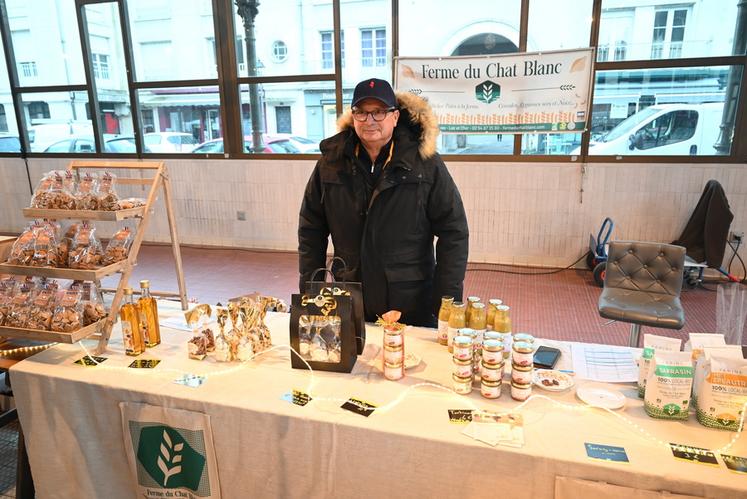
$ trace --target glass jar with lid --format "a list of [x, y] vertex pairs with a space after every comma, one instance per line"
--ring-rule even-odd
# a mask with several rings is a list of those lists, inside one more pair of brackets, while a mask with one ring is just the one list
[[466, 305], [462, 302], [456, 301], [452, 303], [448, 326], [447, 346], [450, 352], [452, 351], [452, 345], [453, 339], [457, 334], [458, 330], [466, 327]]

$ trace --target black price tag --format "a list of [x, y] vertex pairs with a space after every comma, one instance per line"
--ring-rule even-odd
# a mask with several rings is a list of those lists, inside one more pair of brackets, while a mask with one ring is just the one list
[[450, 423], [461, 424], [466, 424], [472, 421], [472, 416], [473, 410], [449, 409], [448, 411]]
[[290, 392], [284, 393], [281, 398], [281, 399], [293, 404], [297, 405], [302, 407], [308, 404], [312, 399], [308, 394], [302, 391], [294, 389]]
[[586, 452], [588, 457], [592, 459], [624, 463], [628, 463], [629, 461], [628, 457], [624, 448], [622, 447], [590, 443], [585, 443]]
[[340, 407], [345, 409], [357, 414], [367, 417], [371, 415], [375, 411], [376, 406], [355, 398], [351, 398]]
[[747, 474], [747, 457], [734, 456], [721, 454], [721, 457], [728, 469], [734, 472], [742, 474]]
[[151, 369], [156, 367], [161, 361], [160, 359], [135, 359], [129, 366], [129, 368], [134, 368]]
[[108, 359], [106, 357], [96, 356], [92, 356], [88, 355], [90, 356], [85, 356], [75, 361], [74, 360], [74, 364], [85, 366], [90, 366], [94, 367]]
[[697, 463], [714, 466], [718, 466], [718, 462], [714, 453], [704, 448], [695, 447], [678, 444], [670, 443], [671, 450], [675, 458]]

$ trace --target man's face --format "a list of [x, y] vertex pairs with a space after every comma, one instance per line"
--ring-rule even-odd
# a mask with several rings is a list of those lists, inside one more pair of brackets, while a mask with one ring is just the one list
[[[362, 121], [353, 120], [355, 132], [364, 145], [376, 145], [380, 147], [386, 144], [391, 138], [399, 117], [399, 111], [395, 110], [388, 113], [382, 121], [375, 121], [371, 115], [367, 115], [366, 120]], [[389, 109], [384, 103], [376, 99], [365, 99], [357, 105], [355, 109], [364, 112], [370, 112], [381, 111]]]

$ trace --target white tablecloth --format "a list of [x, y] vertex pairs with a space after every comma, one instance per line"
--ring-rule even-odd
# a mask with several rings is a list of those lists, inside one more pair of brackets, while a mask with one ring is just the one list
[[[509, 397], [505, 383], [500, 400], [484, 400], [477, 390], [467, 398], [430, 388], [413, 390], [395, 408], [366, 418], [338, 408], [342, 402], [321, 400], [356, 397], [381, 406], [398, 398], [408, 386], [427, 381], [450, 386], [451, 355], [435, 341], [434, 331], [414, 328], [407, 333], [407, 349], [423, 357], [423, 363], [399, 382], [386, 381], [372, 363], [381, 346], [381, 329], [369, 325], [367, 348], [352, 374], [316, 373], [313, 394], [318, 399], [303, 408], [282, 400], [280, 396], [294, 388], [306, 389], [311, 377], [307, 371], [291, 369], [287, 350], [272, 352], [236, 370], [234, 364], [190, 360], [185, 352], [189, 333], [164, 329], [162, 344], [141, 356], [163, 360], [154, 370], [125, 369], [133, 359], [124, 355], [117, 328], [102, 366], [82, 367], [72, 363], [84, 354], [79, 345], [59, 345], [14, 366], [11, 375], [19, 416], [26, 438], [34, 481], [39, 498], [132, 498], [134, 493], [124, 450], [118, 402], [130, 401], [207, 413], [211, 418], [223, 498], [266, 497], [486, 497], [493, 496], [551, 498], [556, 494], [556, 477], [582, 479], [577, 483], [603, 482], [629, 488], [711, 497], [747, 497], [747, 477], [730, 471], [721, 463], [715, 467], [675, 460], [668, 448], [651, 440], [625, 421], [596, 409], [580, 409], [573, 390], [555, 395], [535, 388], [534, 392], [577, 407], [574, 411], [545, 400], [532, 400], [523, 410], [526, 444], [523, 448], [491, 447], [461, 435], [464, 426], [448, 422], [447, 409], [469, 409], [466, 398], [485, 410], [508, 411], [519, 404]], [[686, 422], [657, 421], [646, 416], [633, 385], [601, 385], [622, 390], [628, 399], [623, 416], [660, 440], [716, 449], [729, 441], [734, 433], [703, 428], [692, 417]], [[585, 442], [625, 447], [631, 464], [617, 464], [591, 460], [585, 454]], [[288, 344], [288, 314], [267, 315], [275, 344]], [[197, 389], [173, 383], [178, 371], [208, 375], [206, 383]], [[747, 437], [733, 447], [730, 453], [747, 457]], [[567, 498], [570, 481], [558, 485]], [[571, 366], [565, 353], [559, 368]]]

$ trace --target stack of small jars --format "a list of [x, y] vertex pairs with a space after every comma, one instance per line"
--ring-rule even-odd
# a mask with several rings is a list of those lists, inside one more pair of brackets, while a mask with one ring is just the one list
[[502, 340], [490, 337], [498, 334], [491, 332], [485, 333], [485, 339], [482, 344], [481, 367], [480, 371], [481, 379], [481, 393], [485, 398], [494, 399], [500, 397], [501, 393], [503, 372], [504, 371], [503, 344]]
[[384, 325], [383, 350], [384, 372], [385, 377], [390, 380], [398, 380], [404, 377], [404, 361], [405, 357], [403, 328], [401, 324], [396, 322]]
[[520, 401], [524, 401], [531, 395], [532, 389], [533, 368], [534, 336], [523, 333], [519, 333], [514, 336], [511, 354], [512, 362], [511, 385], [511, 397], [515, 400]]
[[452, 374], [453, 380], [453, 388], [456, 393], [464, 395], [471, 393], [474, 376], [473, 360], [474, 354], [474, 343], [471, 329], [466, 328], [462, 328], [452, 341], [452, 349], [454, 369]]

